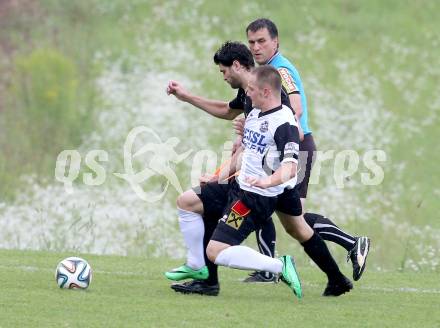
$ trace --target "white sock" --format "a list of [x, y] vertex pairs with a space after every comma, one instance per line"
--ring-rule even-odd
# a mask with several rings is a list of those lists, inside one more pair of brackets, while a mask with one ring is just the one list
[[219, 253], [215, 261], [215, 264], [243, 270], [251, 270], [264, 271], [271, 272], [276, 274], [282, 272], [283, 264], [281, 260], [264, 255], [258, 252], [251, 248], [244, 246], [238, 245], [240, 246], [232, 246], [225, 249]]
[[186, 265], [194, 269], [199, 269], [205, 265], [204, 252], [203, 241], [205, 229], [204, 231], [204, 227], [203, 219], [200, 214], [188, 211], [178, 208], [178, 213], [180, 229], [183, 235], [184, 239], [187, 249], [187, 258]]

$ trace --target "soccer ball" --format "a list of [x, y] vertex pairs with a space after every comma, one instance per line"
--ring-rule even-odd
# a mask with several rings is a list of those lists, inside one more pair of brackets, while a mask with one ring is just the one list
[[91, 267], [86, 260], [78, 257], [68, 257], [59, 263], [56, 269], [55, 276], [57, 284], [60, 288], [71, 289], [87, 289], [92, 279], [92, 271]]

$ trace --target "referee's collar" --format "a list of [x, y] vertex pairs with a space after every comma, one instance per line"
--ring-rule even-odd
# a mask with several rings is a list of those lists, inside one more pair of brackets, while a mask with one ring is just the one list
[[270, 114], [282, 109], [283, 105], [282, 104], [279, 106], [274, 108], [264, 112], [259, 111], [261, 112], [258, 115], [259, 118], [266, 115]]
[[268, 60], [267, 65], [268, 65], [272, 62], [274, 58], [280, 54], [278, 50], [277, 50], [273, 56]]

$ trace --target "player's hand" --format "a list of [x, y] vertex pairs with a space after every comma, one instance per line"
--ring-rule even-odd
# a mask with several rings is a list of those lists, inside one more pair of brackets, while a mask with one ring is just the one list
[[168, 95], [173, 95], [180, 100], [185, 101], [186, 97], [188, 93], [186, 90], [178, 81], [170, 80], [167, 86], [166, 91]]
[[199, 178], [200, 185], [203, 185], [207, 183], [218, 181], [218, 175], [210, 174], [206, 173]]
[[234, 119], [233, 122], [232, 121], [233, 127], [237, 135], [243, 136], [244, 126], [245, 119], [244, 117], [241, 117]]
[[246, 177], [245, 182], [246, 182], [250, 185], [254, 187], [258, 187], [264, 189], [268, 188], [269, 186], [268, 180], [267, 182], [266, 179], [262, 179], [251, 177]]
[[236, 139], [233, 144], [232, 150], [232, 154], [235, 154], [238, 149], [240, 149], [241, 145], [242, 145], [242, 141], [243, 137], [239, 135]]

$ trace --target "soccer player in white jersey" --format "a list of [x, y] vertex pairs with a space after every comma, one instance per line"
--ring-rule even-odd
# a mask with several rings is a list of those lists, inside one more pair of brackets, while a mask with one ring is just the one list
[[206, 251], [209, 259], [218, 265], [247, 270], [262, 270], [281, 275], [281, 279], [291, 288], [298, 298], [302, 297], [301, 285], [295, 268], [293, 259], [289, 256], [283, 256], [278, 259], [264, 255], [249, 247], [240, 245], [249, 234], [254, 231], [269, 218], [274, 211], [277, 203], [277, 196], [283, 193], [285, 188], [291, 189], [295, 188], [299, 146], [299, 135], [297, 123], [292, 110], [288, 107], [281, 104], [281, 79], [276, 69], [270, 66], [261, 66], [253, 71], [247, 88], [248, 94], [252, 101], [254, 107], [245, 120], [243, 143], [243, 152], [241, 160], [241, 171], [236, 180], [230, 184], [228, 195], [228, 205], [211, 238]]

